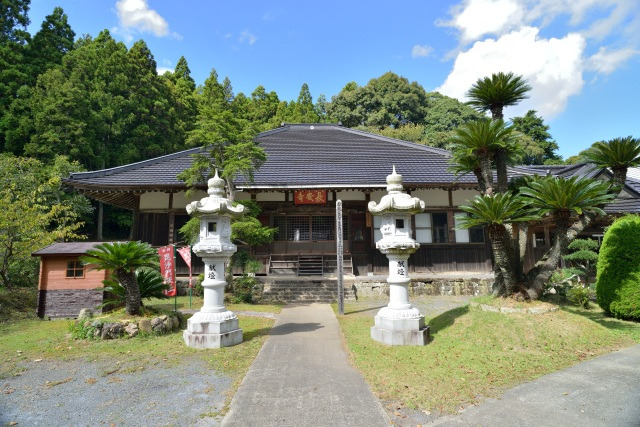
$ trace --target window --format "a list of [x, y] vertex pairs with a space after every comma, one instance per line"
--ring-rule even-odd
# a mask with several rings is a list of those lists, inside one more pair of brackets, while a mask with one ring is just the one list
[[[274, 235], [274, 240], [279, 241], [330, 241], [335, 240], [335, 216], [327, 215], [301, 216], [303, 215], [287, 216], [279, 215], [281, 216], [275, 216], [273, 225], [278, 228], [278, 232]], [[343, 217], [343, 239], [348, 235], [348, 221], [346, 217]]]
[[82, 262], [78, 260], [67, 260], [66, 277], [69, 278], [84, 278], [84, 266]]
[[447, 213], [445, 212], [436, 212], [432, 213], [415, 214], [416, 241], [420, 243], [448, 243], [448, 233], [449, 231]]
[[534, 248], [538, 247], [542, 247], [546, 246], [545, 238], [543, 230], [539, 232], [535, 232], [533, 238], [533, 246]]
[[455, 231], [456, 243], [484, 243], [484, 228], [480, 226], [475, 226], [470, 228], [464, 229], [459, 229], [461, 222], [459, 218], [468, 214], [461, 212], [455, 214]]
[[416, 214], [415, 217], [416, 241], [420, 243], [432, 243], [433, 241], [431, 219], [431, 213]]
[[448, 229], [447, 212], [440, 212], [438, 213], [432, 213], [433, 235], [433, 243], [448, 243]]

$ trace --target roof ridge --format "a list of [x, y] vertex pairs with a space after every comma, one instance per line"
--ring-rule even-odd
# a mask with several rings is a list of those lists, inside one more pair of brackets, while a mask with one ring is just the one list
[[443, 149], [426, 145], [420, 144], [414, 142], [402, 140], [368, 132], [352, 128], [348, 128], [340, 126], [336, 126], [336, 129], [339, 130], [350, 133], [364, 135], [383, 141], [390, 142], [407, 147], [411, 148], [415, 148], [433, 153], [442, 155], [447, 157], [451, 157], [452, 155], [450, 151]]
[[111, 175], [115, 173], [127, 171], [154, 164], [167, 160], [169, 160], [177, 157], [181, 157], [187, 154], [195, 153], [203, 150], [205, 147], [197, 147], [165, 155], [137, 162], [95, 171], [79, 172], [71, 173], [68, 179], [87, 178], [102, 177]]

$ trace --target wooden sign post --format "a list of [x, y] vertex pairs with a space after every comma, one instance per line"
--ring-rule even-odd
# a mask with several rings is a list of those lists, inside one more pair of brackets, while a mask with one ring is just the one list
[[344, 295], [343, 272], [343, 229], [342, 225], [343, 221], [342, 210], [342, 200], [336, 200], [336, 231], [337, 253], [337, 273], [338, 295], [338, 311], [340, 315], [344, 315]]

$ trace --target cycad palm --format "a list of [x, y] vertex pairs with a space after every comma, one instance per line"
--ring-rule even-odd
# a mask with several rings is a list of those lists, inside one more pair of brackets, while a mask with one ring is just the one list
[[518, 275], [515, 269], [514, 254], [512, 250], [510, 237], [505, 225], [510, 223], [530, 220], [532, 218], [528, 216], [521, 199], [509, 192], [490, 195], [480, 195], [475, 197], [468, 206], [459, 207], [470, 215], [459, 218], [461, 226], [465, 228], [476, 226], [486, 226], [492, 246], [495, 263], [504, 278], [503, 289], [494, 290], [494, 293], [507, 296], [512, 294], [516, 288]]
[[[498, 173], [500, 191], [505, 191], [507, 184], [506, 167], [507, 159], [515, 154], [519, 147], [512, 128], [508, 126], [501, 120], [482, 119], [467, 123], [456, 129], [455, 134], [450, 140], [454, 154], [452, 162], [459, 161], [458, 165], [453, 167], [453, 171], [461, 171], [464, 166], [477, 164], [480, 169], [481, 175], [488, 193], [493, 189], [493, 175], [491, 167], [493, 157], [503, 156], [504, 171], [499, 168]], [[469, 159], [473, 157], [478, 160]]]
[[542, 258], [528, 274], [532, 289], [539, 294], [542, 292], [543, 286], [549, 279], [553, 271], [557, 266], [562, 255], [566, 250], [568, 243], [577, 236], [577, 231], [569, 232], [571, 216], [575, 214], [581, 217], [593, 217], [606, 214], [602, 208], [616, 197], [609, 184], [603, 181], [575, 177], [567, 179], [556, 177], [545, 177], [545, 178], [531, 182], [528, 187], [520, 187], [520, 193], [526, 204], [539, 216], [550, 214], [556, 227], [553, 245], [549, 252]]
[[640, 165], [640, 140], [629, 136], [624, 138], [615, 138], [606, 142], [603, 141], [597, 142], [588, 149], [584, 155], [589, 161], [600, 167], [609, 167], [613, 171], [613, 182], [620, 186], [624, 185], [626, 178], [628, 168]]
[[468, 104], [480, 111], [491, 111], [493, 119], [503, 119], [503, 107], [515, 105], [524, 99], [528, 98], [527, 93], [532, 89], [521, 75], [515, 75], [511, 72], [508, 73], [498, 72], [489, 77], [485, 77], [478, 80], [466, 94], [469, 99]]
[[96, 265], [96, 269], [101, 270], [107, 270], [111, 272], [126, 291], [126, 313], [130, 315], [136, 315], [140, 313], [141, 300], [140, 291], [137, 283], [135, 271], [140, 267], [154, 267], [158, 265], [158, 258], [154, 249], [149, 244], [136, 241], [123, 243], [118, 242], [112, 243], [103, 243], [95, 246], [94, 249], [87, 251], [87, 255], [80, 258], [84, 263]]

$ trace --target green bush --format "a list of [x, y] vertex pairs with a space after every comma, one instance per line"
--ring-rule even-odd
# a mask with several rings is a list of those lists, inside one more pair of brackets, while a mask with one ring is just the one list
[[614, 222], [605, 233], [597, 266], [596, 294], [598, 303], [607, 314], [623, 319], [640, 321], [640, 216], [634, 215], [628, 215]]
[[15, 320], [26, 318], [32, 318], [36, 316], [37, 303], [38, 297], [38, 289], [31, 287], [29, 288], [17, 287], [13, 289], [0, 289], [0, 322]]
[[593, 296], [593, 292], [590, 288], [582, 286], [578, 284], [579, 285], [569, 288], [566, 292], [566, 297], [569, 302], [580, 307], [586, 308], [586, 309], [590, 308], [590, 301]]
[[253, 291], [258, 282], [255, 278], [247, 275], [242, 276], [234, 278], [232, 284], [232, 293], [231, 302], [236, 304], [241, 303], [253, 303]]

